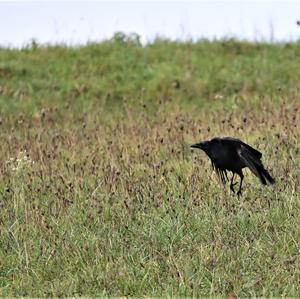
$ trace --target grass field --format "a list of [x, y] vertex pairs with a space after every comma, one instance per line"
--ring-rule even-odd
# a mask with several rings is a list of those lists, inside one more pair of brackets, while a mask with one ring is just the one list
[[[160, 296], [299, 296], [300, 292], [300, 129], [300, 43], [282, 44], [254, 44], [229, 40], [209, 42], [185, 43], [157, 40], [143, 48], [136, 37], [117, 34], [113, 40], [78, 48], [59, 46], [41, 47], [35, 43], [21, 50], [0, 49], [0, 198], [0, 296]], [[263, 152], [263, 162], [277, 181], [276, 186], [264, 187], [249, 171], [245, 172], [244, 192], [241, 198], [234, 196], [218, 182], [207, 157], [200, 151], [191, 151], [188, 145], [215, 136], [236, 136]]]

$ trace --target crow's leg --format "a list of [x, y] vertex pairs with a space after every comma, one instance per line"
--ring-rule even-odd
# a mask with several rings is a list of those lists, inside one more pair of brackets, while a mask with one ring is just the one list
[[233, 187], [238, 183], [236, 182], [237, 183], [233, 183], [234, 178], [235, 174], [236, 173], [232, 172], [232, 176], [230, 184], [230, 190], [234, 193], [235, 192]]
[[237, 174], [239, 175], [241, 180], [240, 181], [239, 189], [237, 193], [238, 198], [242, 193], [241, 191], [242, 187], [243, 178], [244, 178], [242, 171], [239, 173]]

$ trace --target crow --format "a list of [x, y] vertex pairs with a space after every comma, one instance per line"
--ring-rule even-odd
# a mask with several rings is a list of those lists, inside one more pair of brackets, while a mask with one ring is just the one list
[[237, 195], [241, 196], [242, 184], [244, 176], [242, 170], [243, 168], [248, 167], [254, 175], [258, 177], [260, 181], [263, 185], [274, 184], [275, 181], [264, 167], [261, 160], [262, 154], [257, 150], [238, 139], [230, 137], [218, 138], [219, 137], [206, 141], [205, 141], [191, 145], [191, 148], [197, 148], [203, 150], [208, 155], [211, 160], [213, 168], [216, 172], [221, 182], [224, 184], [228, 181], [227, 171], [231, 171], [232, 175], [230, 183], [230, 188], [233, 193], [234, 191], [234, 186], [238, 183], [234, 183], [234, 176], [237, 174], [240, 178], [239, 190], [237, 191]]

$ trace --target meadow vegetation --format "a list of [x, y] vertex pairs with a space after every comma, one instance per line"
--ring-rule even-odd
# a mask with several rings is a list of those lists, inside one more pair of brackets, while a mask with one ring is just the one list
[[[0, 49], [0, 276], [0, 296], [160, 296], [297, 296], [300, 292], [300, 153], [300, 95], [300, 43], [276, 44], [240, 42], [231, 39], [217, 41], [177, 42], [158, 39], [143, 47], [136, 36], [116, 34], [114, 39], [81, 47], [43, 46], [34, 43], [20, 50], [4, 48]], [[240, 199], [219, 183], [204, 152], [190, 151], [189, 144], [216, 136], [234, 136], [263, 151], [263, 163], [276, 179], [276, 186], [264, 187], [249, 171], [245, 171], [244, 192]]]

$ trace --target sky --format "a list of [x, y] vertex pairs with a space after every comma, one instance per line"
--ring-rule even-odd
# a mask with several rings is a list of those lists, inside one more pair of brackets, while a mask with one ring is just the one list
[[296, 24], [300, 17], [300, 1], [272, 1], [268, 0], [254, 1], [147, 1], [57, 1], [50, 2], [46, 1], [0, 1], [0, 46], [23, 47], [33, 39], [42, 44], [47, 43], [62, 43], [74, 45], [111, 38], [115, 32], [120, 31], [127, 33], [136, 33], [140, 35], [143, 43], [150, 42], [157, 37], [184, 40], [188, 39], [211, 38], [209, 39], [235, 37], [240, 39], [276, 41], [287, 41], [300, 39], [300, 27]]

